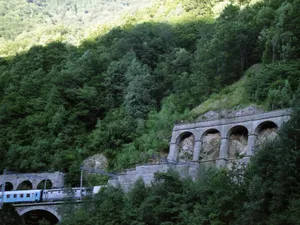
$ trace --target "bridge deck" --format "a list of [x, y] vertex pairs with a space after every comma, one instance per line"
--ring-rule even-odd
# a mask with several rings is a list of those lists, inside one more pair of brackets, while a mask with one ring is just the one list
[[[18, 203], [12, 205], [15, 207], [22, 207], [31, 206], [35, 206], [40, 205], [38, 206], [49, 205], [56, 205], [65, 203], [65, 201], [54, 201], [52, 202], [39, 202], [23, 203]], [[82, 200], [75, 200], [77, 201], [72, 201], [72, 203], [82, 203]]]

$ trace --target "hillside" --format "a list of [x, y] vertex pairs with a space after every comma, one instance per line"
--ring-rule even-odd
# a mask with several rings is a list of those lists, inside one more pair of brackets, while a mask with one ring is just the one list
[[[169, 0], [148, 1], [62, 0], [12, 0], [0, 1], [0, 170], [6, 168], [12, 171], [23, 172], [63, 171], [66, 175], [68, 185], [79, 186], [80, 167], [87, 158], [99, 156], [105, 161], [106, 170], [117, 172], [140, 163], [156, 162], [168, 154], [171, 133], [174, 123], [206, 119], [206, 113], [242, 109], [251, 105], [266, 111], [293, 107], [291, 118], [276, 135], [276, 139], [262, 146], [251, 159], [250, 163], [245, 169], [233, 164], [231, 169], [202, 170], [195, 182], [190, 179], [180, 179], [177, 173], [157, 173], [150, 188], [139, 180], [127, 194], [116, 188], [109, 187], [79, 208], [70, 203], [63, 206], [66, 214], [61, 223], [65, 225], [86, 224], [143, 224], [268, 225], [299, 225], [300, 193], [300, 134], [299, 130], [300, 112], [300, 0], [235, 1]], [[10, 205], [0, 211], [0, 224], [22, 224]], [[98, 185], [106, 179], [95, 175], [84, 181], [88, 185]], [[221, 139], [215, 133], [212, 138]]]
[[150, 0], [152, 1], [118, 0], [113, 1], [101, 0], [91, 0], [87, 1], [83, 0], [70, 1], [50, 0], [13, 0], [0, 2], [0, 57], [10, 56], [27, 50], [34, 45], [45, 45], [54, 41], [58, 41], [78, 46], [85, 38], [95, 37], [106, 33], [113, 27], [146, 22], [176, 22], [184, 20], [194, 20], [205, 16], [208, 18], [218, 17], [222, 11], [231, 2], [227, 1], [219, 1], [205, 2], [185, 0], [166, 1]]
[[132, 0], [117, 0], [113, 1], [103, 0], [54, 0], [13, 0], [9, 1], [0, 1], [0, 44], [1, 48], [0, 55], [10, 55], [18, 51], [26, 50], [34, 44], [46, 44], [52, 41], [63, 41], [76, 45], [94, 29], [116, 21], [121, 19], [122, 15], [130, 14], [147, 6], [151, 6], [152, 1], [140, 0], [142, 1]]
[[[34, 32], [26, 39], [4, 42], [4, 48], [14, 53], [0, 59], [0, 155], [0, 167], [22, 172], [51, 171], [63, 171], [68, 173], [68, 181], [74, 185], [78, 183], [78, 172], [83, 160], [92, 155], [100, 153], [108, 157], [108, 170], [120, 170], [140, 163], [152, 161], [167, 154], [171, 132], [174, 122], [181, 120], [190, 121], [212, 108], [203, 105], [195, 109], [200, 104], [218, 98], [222, 103], [224, 94], [233, 107], [240, 107], [249, 103], [261, 105], [267, 110], [290, 107], [295, 92], [299, 88], [300, 19], [298, 15], [299, 1], [271, 1], [248, 5], [247, 2], [239, 2], [227, 6], [218, 18], [213, 10], [217, 2], [210, 3], [195, 0], [173, 1], [165, 0], [123, 17], [122, 21], [96, 29], [76, 46], [56, 37], [63, 34], [49, 27], [50, 34], [43, 44], [18, 53], [19, 44], [28, 46], [36, 42]], [[51, 6], [48, 1], [28, 1], [27, 4], [41, 12]], [[8, 39], [20, 34], [21, 31], [15, 31]], [[261, 64], [261, 69], [252, 69], [255, 64]], [[233, 84], [244, 76], [244, 81]], [[244, 95], [238, 98], [241, 89]], [[222, 108], [222, 104], [216, 108]]]

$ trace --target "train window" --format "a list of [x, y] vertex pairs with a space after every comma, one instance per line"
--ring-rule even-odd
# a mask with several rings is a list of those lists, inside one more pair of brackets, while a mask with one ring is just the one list
[[16, 198], [17, 198], [17, 194], [14, 194], [13, 197]]
[[37, 193], [35, 195], [37, 198]]
[[6, 197], [6, 198], [10, 198], [10, 197], [9, 193]]
[[30, 194], [26, 194], [26, 197], [30, 197]]
[[22, 194], [20, 194], [20, 196], [22, 199], [24, 195]]

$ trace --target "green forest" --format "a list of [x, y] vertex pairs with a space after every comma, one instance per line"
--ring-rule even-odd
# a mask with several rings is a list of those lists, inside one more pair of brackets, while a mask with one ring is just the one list
[[[276, 140], [266, 145], [255, 154], [246, 168], [235, 167], [231, 170], [210, 168], [201, 170], [195, 182], [188, 178], [183, 179], [173, 170], [166, 173], [157, 173], [151, 187], [145, 185], [142, 180], [138, 180], [130, 190], [125, 193], [121, 189], [110, 187], [103, 189], [91, 199], [86, 199], [79, 208], [74, 205], [72, 200], [66, 202], [62, 207], [63, 219], [59, 224], [64, 225], [146, 225], [171, 225], [175, 224], [184, 225], [276, 225], [299, 225], [300, 217], [299, 211], [300, 207], [299, 197], [300, 193], [300, 130], [300, 92], [297, 91], [295, 99], [292, 103], [293, 111], [291, 119], [282, 127]], [[6, 206], [0, 213], [0, 224], [11, 225], [22, 224], [22, 220], [10, 206]], [[41, 221], [39, 225], [49, 225], [48, 221]]]
[[132, 189], [127, 193], [112, 187], [106, 189], [99, 193], [91, 200], [86, 202], [84, 206], [78, 210], [73, 210], [72, 206], [66, 206], [66, 216], [60, 224], [65, 225], [75, 225], [79, 224], [92, 225], [120, 224], [125, 225], [154, 225], [158, 224], [169, 225], [176, 224], [187, 225], [298, 225], [300, 220], [300, 203], [299, 199], [300, 189], [300, 138], [300, 100], [300, 96], [298, 91], [297, 98], [293, 103], [293, 114], [291, 119], [281, 130], [279, 136], [274, 142], [267, 145], [262, 149], [251, 159], [251, 163], [245, 169], [236, 167], [229, 171], [225, 169], [218, 170], [212, 169], [200, 171], [199, 178], [193, 181], [188, 178], [180, 179], [178, 174], [171, 171], [167, 173], [157, 173], [151, 187], [146, 186], [141, 180], [136, 182]]
[[139, 0], [116, 0], [112, 1], [106, 0], [12, 0], [8, 1], [0, 1], [0, 56], [12, 55], [17, 52], [21, 52], [28, 49], [34, 45], [48, 43], [52, 41], [65, 41], [72, 44], [79, 44], [81, 39], [89, 35], [99, 25], [107, 25], [118, 18], [120, 15], [133, 12], [148, 5], [153, 1]]
[[240, 88], [245, 89], [245, 94], [238, 106], [251, 102], [263, 106], [268, 110], [289, 107], [299, 84], [300, 20], [299, 13], [300, 1], [269, 1], [252, 4], [245, 2], [228, 4], [218, 17], [214, 18], [213, 5], [206, 2], [193, 0], [171, 1], [167, 0], [127, 16], [120, 26], [114, 26], [109, 32], [102, 29], [82, 41], [78, 47], [66, 42], [57, 41], [42, 45], [33, 46], [29, 50], [0, 58], [0, 155], [0, 167], [21, 172], [60, 171], [67, 172], [68, 182], [78, 186], [78, 172], [83, 159], [97, 153], [103, 153], [109, 160], [109, 171], [119, 171], [139, 163], [148, 162], [154, 157], [166, 157], [172, 128], [176, 121], [192, 121], [196, 115], [190, 111], [215, 94], [230, 91], [229, 86], [240, 79], [245, 79]]
[[[146, 7], [146, 2], [92, 0], [87, 1], [33, 0], [0, 1], [0, 168], [20, 172], [62, 171], [67, 173], [67, 183], [78, 187], [80, 166], [85, 158], [98, 153], [104, 154], [109, 161], [107, 170], [115, 172], [168, 155], [169, 143], [174, 123], [194, 121], [199, 115], [211, 109], [204, 103], [226, 96], [230, 102], [218, 108], [243, 107], [252, 103], [267, 110], [294, 107], [292, 118], [282, 129], [278, 138], [257, 153], [243, 173], [237, 169], [232, 171], [220, 170], [202, 171], [201, 178], [195, 182], [180, 179], [176, 173], [157, 174], [151, 189], [139, 181], [129, 193], [123, 193], [120, 189], [109, 188], [91, 201], [90, 205], [68, 215], [62, 224], [193, 224], [213, 225], [234, 224], [300, 224], [299, 158], [300, 38], [300, 0], [230, 1], [170, 0], [156, 1]], [[120, 14], [119, 18], [103, 14], [111, 8], [112, 14]], [[129, 11], [121, 15], [120, 11], [123, 6], [129, 7]], [[100, 5], [104, 7], [99, 11], [95, 10]]]

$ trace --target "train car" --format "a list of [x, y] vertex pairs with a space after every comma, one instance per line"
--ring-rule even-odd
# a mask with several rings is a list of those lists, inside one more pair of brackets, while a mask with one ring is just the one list
[[[92, 193], [90, 188], [72, 188], [73, 198], [77, 199], [81, 199], [79, 198], [84, 197], [92, 194]], [[80, 193], [81, 190], [81, 195]]]
[[[92, 192], [87, 188], [81, 188], [83, 189], [77, 188], [72, 188], [68, 189], [51, 189], [43, 190], [42, 193], [42, 200], [45, 201], [60, 201], [66, 199], [64, 198], [80, 199], [80, 197], [83, 197], [88, 195]], [[81, 191], [82, 194], [80, 194], [80, 189]]]
[[102, 189], [108, 186], [106, 185], [103, 185], [99, 186], [94, 186], [92, 190], [93, 190], [93, 194], [96, 194], [100, 192], [101, 190]]
[[[40, 202], [42, 197], [41, 190], [21, 190], [19, 191], [8, 191], [4, 192], [4, 196], [3, 203], [14, 203], [31, 202]], [[2, 200], [2, 193], [0, 193], [0, 196]]]
[[68, 195], [64, 189], [44, 189], [46, 190], [42, 190], [42, 200], [45, 201], [57, 201], [62, 200], [68, 196]]
[[[96, 186], [89, 188], [78, 188], [62, 189], [56, 188], [58, 189], [33, 190], [28, 190], [8, 191], [4, 192], [4, 203], [18, 203], [46, 201], [62, 201], [67, 198], [74, 199], [80, 199], [84, 197], [90, 196], [98, 193], [102, 188], [107, 187], [104, 185], [102, 186]], [[2, 198], [2, 193], [0, 191], [0, 202]]]

